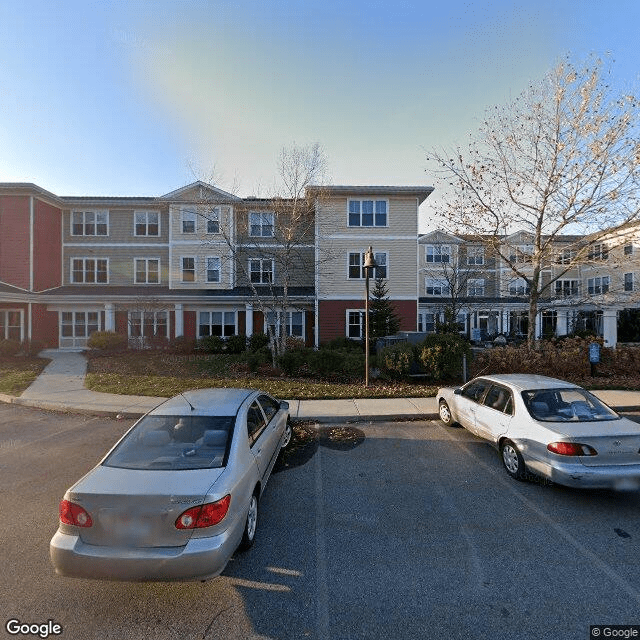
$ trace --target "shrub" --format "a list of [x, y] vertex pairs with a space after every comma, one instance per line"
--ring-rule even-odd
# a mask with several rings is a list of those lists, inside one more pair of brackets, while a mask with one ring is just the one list
[[212, 335], [214, 336], [207, 336], [200, 339], [197, 343], [197, 350], [206, 353], [222, 353], [225, 347], [225, 343], [223, 339], [219, 336]]
[[38, 355], [42, 350], [46, 348], [45, 343], [37, 340], [26, 340], [21, 345], [21, 351], [23, 355], [33, 357]]
[[128, 341], [127, 336], [122, 334], [110, 331], [98, 331], [91, 334], [86, 345], [92, 349], [96, 349], [104, 351], [116, 351], [126, 349]]
[[351, 339], [345, 336], [339, 337], [319, 346], [321, 350], [335, 350], [358, 351], [364, 351], [363, 341]]
[[418, 347], [418, 362], [423, 367], [425, 372], [430, 378], [439, 380], [444, 379], [456, 378], [460, 376], [462, 369], [463, 356], [471, 354], [470, 346], [467, 340], [458, 334], [433, 334], [427, 336]]
[[2, 339], [0, 342], [0, 356], [13, 356], [17, 355], [21, 348], [21, 344], [19, 342], [12, 340]]
[[235, 354], [239, 354], [244, 352], [247, 348], [247, 337], [243, 334], [241, 335], [233, 335], [227, 338], [226, 343], [226, 348], [227, 352]]
[[267, 334], [261, 333], [255, 333], [250, 336], [249, 341], [249, 350], [253, 352], [257, 352], [261, 350], [269, 345], [269, 338]]
[[398, 379], [408, 375], [415, 360], [414, 349], [412, 345], [407, 342], [401, 342], [382, 348], [378, 354], [378, 364], [381, 372], [393, 378]]
[[269, 363], [270, 364], [272, 360], [272, 355], [269, 349], [265, 347], [261, 348], [262, 349], [247, 352], [245, 357], [248, 368], [252, 373], [256, 373], [261, 365]]
[[170, 351], [176, 354], [191, 354], [195, 352], [197, 346], [197, 342], [195, 338], [189, 338], [184, 336], [180, 336], [175, 338], [169, 343], [168, 347]]
[[314, 352], [312, 349], [302, 348], [304, 349], [295, 349], [289, 350], [279, 356], [278, 361], [279, 367], [289, 376], [296, 376], [300, 375], [301, 370], [305, 364], [307, 364], [310, 358], [310, 354]]

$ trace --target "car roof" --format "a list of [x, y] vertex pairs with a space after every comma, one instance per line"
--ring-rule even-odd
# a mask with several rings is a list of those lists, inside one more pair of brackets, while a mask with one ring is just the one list
[[577, 385], [563, 380], [541, 375], [527, 374], [493, 374], [495, 375], [480, 376], [481, 378], [493, 381], [499, 383], [507, 384], [518, 390], [548, 389], [557, 388], [581, 388]]
[[252, 395], [260, 392], [252, 389], [228, 388], [210, 388], [189, 391], [176, 395], [150, 411], [150, 415], [208, 415], [235, 416], [243, 402]]

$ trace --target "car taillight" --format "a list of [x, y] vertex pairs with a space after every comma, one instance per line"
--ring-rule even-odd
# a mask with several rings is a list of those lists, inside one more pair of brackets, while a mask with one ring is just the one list
[[82, 527], [91, 527], [93, 523], [91, 518], [87, 511], [80, 506], [65, 499], [60, 502], [59, 509], [60, 520], [62, 523]]
[[547, 449], [552, 452], [560, 455], [569, 456], [593, 456], [597, 455], [597, 451], [588, 445], [584, 444], [567, 442], [554, 442], [547, 445]]
[[177, 529], [190, 529], [210, 527], [219, 523], [223, 520], [227, 513], [230, 504], [231, 496], [228, 495], [223, 498], [215, 502], [197, 506], [189, 509], [182, 513], [176, 520], [175, 525]]

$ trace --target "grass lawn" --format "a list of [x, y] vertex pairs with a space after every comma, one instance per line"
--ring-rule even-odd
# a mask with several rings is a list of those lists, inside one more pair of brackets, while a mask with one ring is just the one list
[[373, 381], [369, 388], [365, 388], [363, 383], [344, 383], [329, 381], [318, 381], [307, 378], [289, 378], [281, 376], [250, 374], [239, 356], [227, 354], [193, 355], [177, 355], [154, 352], [137, 352], [114, 355], [89, 354], [88, 373], [85, 383], [92, 390], [109, 393], [168, 397], [190, 389], [212, 387], [233, 387], [258, 388], [280, 398], [297, 399], [380, 398], [434, 396], [438, 388], [433, 385]]
[[47, 359], [35, 357], [0, 357], [0, 393], [3, 393], [16, 396], [21, 394], [36, 378], [50, 361]]

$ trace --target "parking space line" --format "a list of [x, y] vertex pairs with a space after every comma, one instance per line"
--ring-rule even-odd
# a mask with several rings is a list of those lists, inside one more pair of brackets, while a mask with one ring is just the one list
[[531, 511], [550, 526], [554, 531], [563, 538], [578, 552], [595, 566], [596, 566], [634, 600], [640, 605], [640, 591], [629, 582], [598, 556], [587, 548], [575, 538], [561, 525], [543, 511], [524, 495], [514, 486], [514, 482], [499, 476], [495, 468], [489, 466], [480, 460], [465, 446], [464, 442], [457, 439], [442, 425], [434, 421], [437, 426], [447, 438], [457, 446], [481, 468], [492, 476], [495, 481], [517, 498]]
[[321, 453], [322, 448], [319, 447], [314, 457], [315, 463], [315, 506], [316, 516], [315, 520], [316, 550], [316, 591], [317, 635], [320, 640], [329, 639], [329, 614], [328, 581], [325, 528], [324, 502], [322, 476]]

